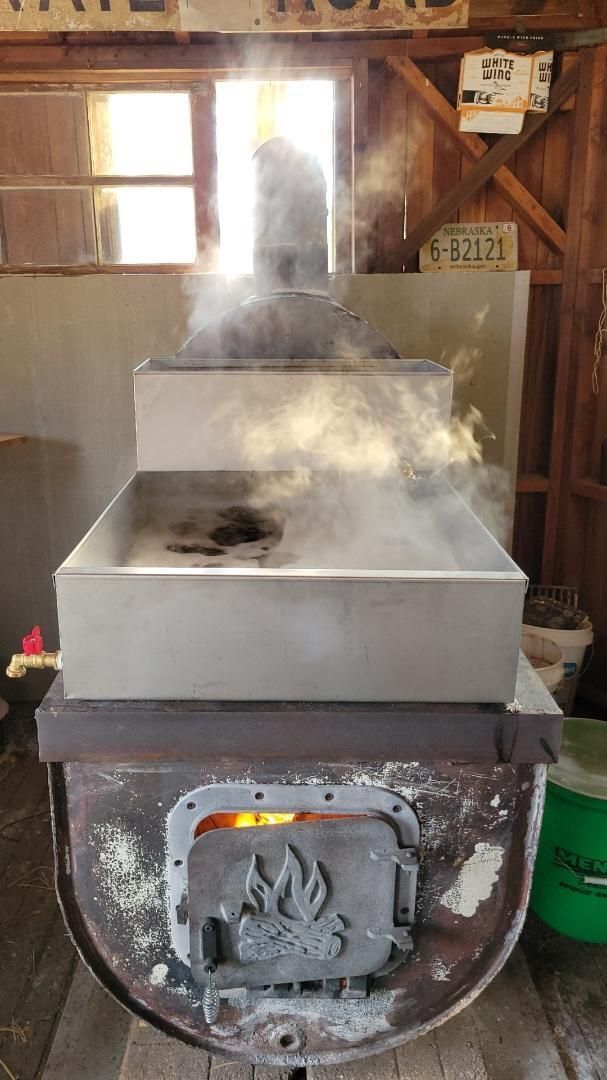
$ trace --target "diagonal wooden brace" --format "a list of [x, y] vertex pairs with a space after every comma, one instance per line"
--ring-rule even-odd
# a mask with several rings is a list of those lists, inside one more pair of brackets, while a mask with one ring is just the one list
[[[438, 206], [449, 203], [444, 219], [435, 224], [436, 206], [405, 242], [405, 261], [446, 221], [451, 213], [488, 179], [492, 179], [499, 193], [514, 207], [521, 217], [554, 252], [565, 253], [567, 234], [508, 168], [498, 160], [493, 176], [485, 161], [478, 170], [472, 170]], [[418, 98], [433, 119], [445, 127], [468, 159], [479, 163], [489, 154], [492, 161], [499, 146], [504, 154], [507, 145], [509, 158], [562, 102], [563, 76], [554, 87], [551, 96], [551, 106], [547, 114], [536, 114], [528, 120], [520, 136], [504, 136], [491, 151], [479, 135], [459, 131], [459, 117], [457, 112], [408, 57], [390, 57], [387, 63]], [[565, 94], [574, 93], [577, 78], [577, 67], [565, 84]], [[426, 222], [433, 225], [431, 231], [427, 233]], [[425, 236], [418, 242], [418, 233], [422, 236], [422, 229]], [[558, 87], [558, 105], [554, 97]], [[503, 146], [504, 140], [512, 140]]]

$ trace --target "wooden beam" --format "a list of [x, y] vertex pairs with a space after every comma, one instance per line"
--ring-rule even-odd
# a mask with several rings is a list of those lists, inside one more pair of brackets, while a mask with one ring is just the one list
[[402, 249], [402, 260], [404, 264], [419, 251], [420, 247], [444, 224], [452, 219], [459, 206], [492, 177], [496, 171], [530, 139], [543, 125], [546, 121], [576, 89], [578, 78], [578, 66], [577, 63], [559, 78], [551, 91], [549, 107], [547, 113], [528, 115], [522, 132], [517, 135], [505, 135], [490, 149], [482, 157], [463, 178], [432, 210], [418, 225], [404, 241]]
[[560, 269], [548, 269], [537, 268], [531, 270], [531, 279], [530, 284], [533, 286], [561, 286], [563, 279], [563, 271]]
[[576, 479], [575, 468], [589, 468], [584, 459], [588, 425], [588, 418], [578, 398], [579, 390], [578, 372], [580, 360], [576, 346], [583, 323], [587, 284], [583, 271], [587, 266], [596, 210], [603, 195], [604, 171], [601, 167], [604, 144], [603, 132], [607, 65], [607, 46], [583, 52], [581, 60], [581, 74], [576, 108], [572, 156], [573, 167], [568, 206], [568, 247], [565, 259], [560, 318], [549, 470], [550, 483], [546, 513], [542, 581], [548, 585], [554, 582], [558, 548], [562, 552], [565, 546], [581, 551], [587, 522], [578, 519], [574, 527], [570, 513], [565, 521], [566, 538], [559, 538], [559, 528], [566, 505], [563, 499], [563, 490], [567, 476]]
[[595, 267], [583, 271], [584, 278], [587, 284], [596, 285], [602, 284], [604, 272], [604, 269]]
[[216, 97], [215, 85], [211, 80], [206, 85], [198, 87], [191, 95], [191, 104], [192, 146], [195, 184], [194, 191], [198, 260], [200, 269], [210, 272], [216, 270], [220, 243], [220, 234], [217, 197]]
[[545, 494], [548, 490], [548, 478], [540, 474], [520, 474], [517, 480], [516, 487], [517, 494], [536, 494], [541, 493]]
[[201, 268], [198, 264], [171, 263], [167, 264], [122, 264], [114, 263], [102, 264], [90, 263], [78, 265], [22, 265], [4, 264], [0, 262], [0, 274], [31, 277], [51, 275], [65, 277], [77, 276], [118, 274], [122, 275], [131, 273], [142, 274], [183, 274], [200, 272]]
[[0, 189], [53, 188], [106, 187], [139, 186], [143, 187], [194, 186], [194, 176], [168, 176], [164, 175], [152, 176], [140, 176], [84, 175], [65, 176], [41, 175], [26, 175], [0, 176]]
[[273, 78], [283, 77], [290, 79], [307, 79], [311, 78], [333, 80], [350, 79], [352, 74], [352, 63], [337, 60], [328, 66], [310, 63], [306, 65], [273, 67], [272, 65], [254, 68], [241, 67], [237, 69], [217, 68], [193, 69], [129, 69], [113, 71], [107, 69], [41, 70], [27, 74], [23, 71], [4, 72], [0, 66], [0, 89], [5, 92], [27, 90], [33, 92], [65, 91], [77, 88], [111, 90], [134, 87], [140, 89], [179, 85], [191, 88], [200, 83], [224, 78], [228, 72], [232, 78], [267, 78], [270, 70]]
[[369, 60], [365, 57], [354, 59], [353, 66], [353, 99], [354, 103], [353, 114], [354, 129], [353, 134], [354, 146], [366, 146], [369, 138]]
[[374, 185], [375, 165], [381, 137], [380, 133], [383, 66], [377, 64], [371, 65], [367, 58], [354, 61], [353, 94], [353, 113], [354, 117], [353, 138], [353, 266], [356, 273], [368, 273], [374, 271], [377, 253], [377, 225], [378, 203], [373, 194], [376, 189]]
[[[408, 57], [399, 58], [391, 57], [388, 61], [391, 68], [403, 79], [410, 90], [415, 93], [432, 117], [447, 129], [467, 158], [476, 162], [484, 158], [488, 151], [487, 143], [475, 133], [467, 133], [459, 131], [459, 116], [457, 112]], [[517, 210], [521, 217], [554, 252], [564, 253], [566, 245], [566, 235], [564, 231], [527, 189], [506, 166], [502, 165], [497, 170], [492, 179], [499, 193]]]
[[235, 43], [185, 46], [148, 44], [136, 46], [13, 45], [5, 41], [0, 42], [0, 80], [18, 83], [32, 83], [99, 82], [108, 79], [163, 81], [169, 78], [181, 81], [205, 81], [210, 72], [258, 71], [268, 68], [315, 69], [334, 64], [351, 64], [356, 57], [382, 61], [389, 55], [407, 55], [419, 59], [460, 55], [469, 50], [483, 47], [485, 38], [464, 36], [421, 39], [406, 38], [359, 41], [335, 40], [301, 44], [294, 42], [257, 42], [242, 46]]
[[471, 0], [470, 5], [469, 24], [471, 28], [504, 29], [519, 27], [526, 29], [572, 29], [598, 26], [598, 19], [592, 5], [585, 0], [516, 0]]
[[5, 446], [12, 445], [25, 442], [27, 438], [25, 435], [21, 434], [4, 433], [0, 432], [0, 447]]
[[595, 480], [590, 478], [583, 478], [572, 481], [571, 490], [573, 494], [592, 501], [607, 502], [607, 485], [602, 485]]
[[[334, 217], [335, 273], [353, 273], [354, 263], [354, 224], [353, 201], [354, 164], [353, 114], [353, 100], [357, 92], [357, 88], [361, 88], [361, 123], [366, 112], [367, 97], [361, 82], [365, 73], [360, 69], [353, 80], [343, 80], [336, 82], [334, 90], [334, 128], [335, 164]], [[368, 61], [364, 60], [357, 63], [367, 65]]]
[[604, 26], [597, 29], [593, 29], [570, 33], [557, 34], [555, 42], [555, 49], [558, 51], [565, 51], [576, 50], [580, 48], [591, 47], [607, 43], [607, 27]]

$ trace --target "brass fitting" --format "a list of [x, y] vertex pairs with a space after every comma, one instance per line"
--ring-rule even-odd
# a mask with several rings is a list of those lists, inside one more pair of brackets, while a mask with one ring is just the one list
[[9, 664], [6, 670], [6, 674], [9, 678], [16, 679], [24, 677], [29, 669], [34, 669], [38, 670], [47, 669], [58, 671], [62, 669], [62, 657], [61, 650], [57, 650], [50, 652], [43, 651], [39, 653], [30, 655], [23, 653], [17, 653], [13, 655]]

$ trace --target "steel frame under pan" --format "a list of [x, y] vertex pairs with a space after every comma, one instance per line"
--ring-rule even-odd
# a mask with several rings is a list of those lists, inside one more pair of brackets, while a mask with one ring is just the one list
[[45, 762], [123, 762], [200, 761], [203, 756], [206, 765], [227, 760], [237, 763], [274, 760], [327, 761], [397, 760], [402, 761], [449, 761], [497, 763], [553, 763], [559, 756], [562, 719], [560, 710], [521, 653], [519, 664], [515, 702], [509, 705], [374, 703], [103, 701], [64, 700], [62, 678], [58, 676], [37, 713], [40, 759]]

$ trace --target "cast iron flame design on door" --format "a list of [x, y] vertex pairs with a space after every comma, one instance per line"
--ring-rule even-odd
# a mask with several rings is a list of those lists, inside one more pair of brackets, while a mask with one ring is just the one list
[[[241, 940], [239, 950], [241, 961], [246, 962], [292, 954], [319, 959], [331, 960], [339, 955], [343, 943], [339, 933], [345, 929], [345, 924], [338, 914], [319, 915], [328, 893], [327, 881], [315, 860], [309, 879], [304, 884], [304, 868], [301, 860], [292, 847], [287, 844], [284, 864], [274, 885], [267, 882], [260, 872], [257, 854], [253, 855], [246, 881], [246, 891], [254, 912], [242, 914], [239, 931]], [[293, 915], [285, 913], [285, 900], [291, 899]]]

